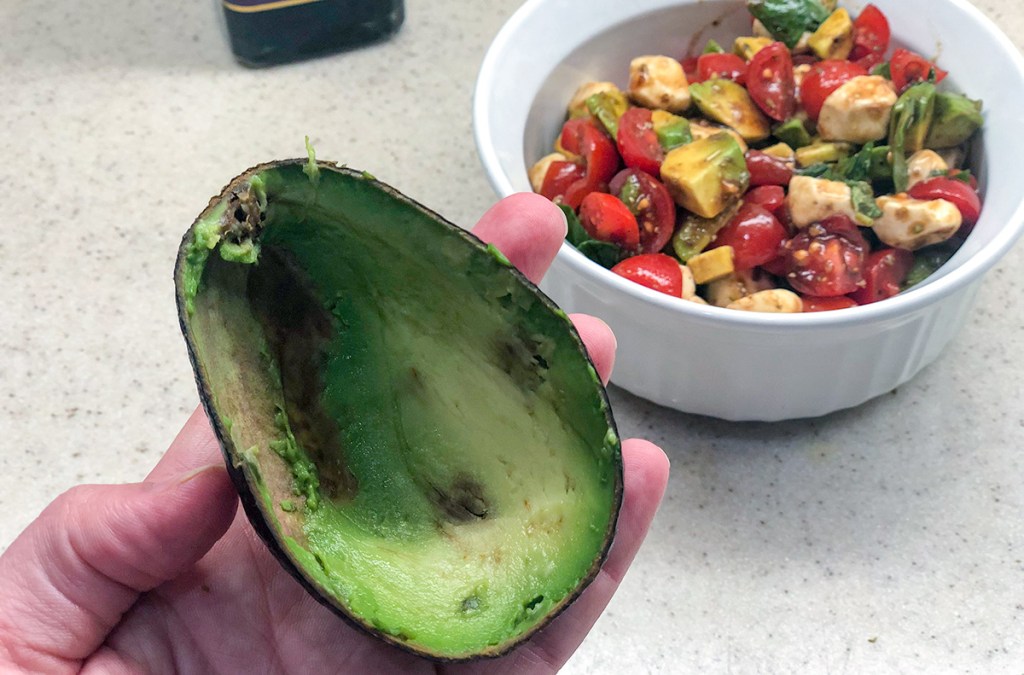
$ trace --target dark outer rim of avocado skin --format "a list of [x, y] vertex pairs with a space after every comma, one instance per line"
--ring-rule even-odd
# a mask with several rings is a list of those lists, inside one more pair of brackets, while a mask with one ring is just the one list
[[[374, 627], [325, 594], [301, 572], [301, 568], [277, 539], [267, 522], [267, 517], [244, 473], [232, 460], [234, 450], [228, 432], [212, 404], [212, 396], [194, 350], [186, 313], [182, 278], [187, 251], [191, 243], [194, 227], [234, 190], [246, 184], [251, 177], [262, 172], [294, 164], [304, 165], [309, 161], [303, 157], [265, 163], [252, 167], [230, 181], [218, 195], [212, 198], [207, 206], [185, 233], [179, 247], [174, 270], [175, 294], [179, 323], [193, 370], [201, 403], [217, 437], [228, 471], [250, 523], [277, 561], [315, 599], [358, 630], [415, 655], [444, 663], [457, 663], [504, 656], [539, 632], [574, 602], [597, 576], [613, 544], [623, 496], [623, 467], [620, 438], [613, 416], [606, 388], [598, 377], [594, 379], [601, 400], [604, 405], [606, 422], [616, 436], [615, 481], [611, 517], [605, 535], [605, 543], [585, 576], [572, 592], [535, 625], [512, 640], [474, 654], [456, 657], [438, 654], [401, 640]], [[345, 174], [371, 183], [393, 198], [409, 205], [454, 230], [469, 243], [484, 252], [488, 246], [470, 232], [455, 225], [440, 215], [391, 187], [359, 171], [320, 160], [316, 162], [319, 169]], [[548, 309], [561, 311], [555, 303], [515, 267], [510, 265], [510, 270], [517, 279], [535, 293]], [[571, 337], [593, 368], [593, 362], [572, 322], [566, 321]]]

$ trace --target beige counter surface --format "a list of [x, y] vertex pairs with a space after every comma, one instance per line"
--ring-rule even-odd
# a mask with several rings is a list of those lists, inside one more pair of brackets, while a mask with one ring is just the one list
[[[268, 159], [301, 155], [307, 133], [321, 156], [363, 168], [461, 224], [470, 225], [495, 198], [479, 166], [472, 139], [470, 109], [473, 80], [487, 44], [518, 2], [407, 1], [407, 23], [390, 42], [345, 54], [270, 70], [247, 70], [235, 64], [226, 46], [213, 0], [181, 4], [104, 0], [88, 3], [7, 2], [0, 6], [0, 374], [0, 550], [50, 501], [73, 483], [135, 481], [146, 474], [198, 401], [175, 312], [171, 271], [179, 238], [210, 197], [242, 169]], [[1024, 247], [1017, 246], [986, 280], [968, 325], [938, 361], [897, 391], [855, 409], [812, 421], [735, 425], [655, 407], [613, 387], [610, 393], [622, 433], [649, 437], [663, 446], [673, 462], [668, 496], [622, 589], [566, 670], [570, 672], [839, 673], [930, 672], [1020, 673], [1024, 657], [1024, 384]], [[1024, 10], [1018, 0], [977, 2], [1020, 45], [1024, 45]]]

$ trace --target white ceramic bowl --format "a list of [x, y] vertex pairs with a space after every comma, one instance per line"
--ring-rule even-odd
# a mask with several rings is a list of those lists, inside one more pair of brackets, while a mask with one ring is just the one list
[[[1020, 162], [1024, 154], [1024, 60], [1010, 41], [967, 0], [873, 0], [890, 20], [896, 45], [939, 57], [939, 64], [950, 70], [947, 86], [984, 100], [986, 121], [980, 144], [975, 142], [974, 167], [983, 188], [983, 213], [971, 236], [951, 260], [925, 283], [880, 303], [839, 311], [791, 315], [758, 314], [697, 305], [651, 291], [605, 270], [564, 243], [542, 287], [564, 310], [599, 315], [614, 329], [620, 346], [612, 382], [642, 397], [679, 410], [733, 420], [775, 420], [817, 416], [859, 404], [899, 386], [935, 359], [963, 325], [984, 274], [1007, 252], [1024, 230], [1024, 191], [1020, 187]], [[530, 190], [526, 168], [547, 153], [563, 122], [565, 107], [577, 86], [587, 80], [611, 80], [625, 89], [629, 59], [646, 53], [679, 56], [713, 38], [726, 45], [750, 28], [743, 2], [734, 0], [528, 0], [500, 30], [483, 60], [474, 95], [474, 131], [479, 154], [492, 186], [501, 195]], [[844, 2], [855, 13], [866, 3]]]

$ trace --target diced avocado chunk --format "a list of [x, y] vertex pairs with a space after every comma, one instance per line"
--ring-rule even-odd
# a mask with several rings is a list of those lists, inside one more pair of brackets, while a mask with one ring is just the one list
[[713, 39], [709, 39], [702, 53], [705, 54], [710, 54], [723, 53], [725, 51], [717, 41]]
[[780, 142], [764, 148], [760, 151], [765, 154], [785, 160], [795, 160], [795, 153], [792, 147], [791, 147], [785, 143]]
[[652, 110], [652, 124], [662, 150], [668, 151], [692, 141], [693, 138], [688, 120], [684, 118], [663, 110]]
[[837, 142], [826, 142], [819, 141], [797, 149], [795, 153], [797, 164], [801, 167], [807, 167], [816, 164], [837, 162], [849, 156], [853, 146], [849, 143]]
[[678, 204], [702, 217], [711, 218], [721, 213], [732, 200], [744, 192], [749, 185], [749, 175], [743, 153], [738, 143], [729, 133], [721, 132], [679, 147], [667, 153], [661, 167], [661, 178]]
[[723, 211], [713, 218], [704, 218], [691, 213], [684, 216], [672, 239], [672, 247], [674, 252], [679, 259], [686, 262], [704, 250], [711, 242], [717, 233], [732, 219], [739, 209], [740, 201], [737, 199], [730, 203]]
[[892, 156], [893, 180], [897, 192], [906, 191], [908, 184], [907, 153], [913, 153], [923, 148], [934, 114], [936, 94], [935, 85], [927, 82], [921, 82], [910, 87], [900, 96], [893, 108], [890, 120], [889, 137], [889, 144]]
[[586, 99], [586, 106], [592, 116], [597, 119], [614, 139], [617, 135], [619, 118], [628, 110], [629, 104], [623, 92], [616, 90], [597, 92]]
[[853, 23], [847, 10], [842, 8], [833, 12], [808, 39], [808, 45], [817, 56], [824, 60], [842, 60], [847, 58], [852, 50], [854, 42], [854, 28]]
[[693, 257], [686, 263], [693, 275], [695, 283], [702, 284], [728, 276], [734, 271], [734, 250], [732, 246], [725, 245], [703, 252]]
[[736, 55], [741, 57], [746, 61], [750, 61], [757, 52], [773, 43], [772, 38], [762, 37], [749, 37], [741, 36], [734, 40], [733, 50]]
[[759, 141], [768, 137], [771, 132], [770, 122], [753, 101], [744, 87], [728, 79], [716, 78], [703, 82], [690, 85], [691, 97], [705, 116], [735, 130], [745, 141]]
[[779, 140], [785, 143], [791, 147], [797, 149], [810, 144], [812, 139], [803, 122], [798, 118], [792, 118], [778, 125], [772, 130], [772, 134]]
[[925, 148], [942, 149], [957, 146], [967, 141], [982, 125], [982, 102], [973, 100], [959, 94], [940, 92], [935, 95], [934, 115], [924, 143]]

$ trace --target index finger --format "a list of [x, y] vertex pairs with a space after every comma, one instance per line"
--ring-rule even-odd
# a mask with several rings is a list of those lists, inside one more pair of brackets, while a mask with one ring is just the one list
[[545, 197], [534, 193], [516, 193], [499, 201], [482, 216], [472, 231], [480, 239], [495, 246], [533, 283], [539, 283], [554, 259], [567, 233], [567, 222], [560, 209]]

